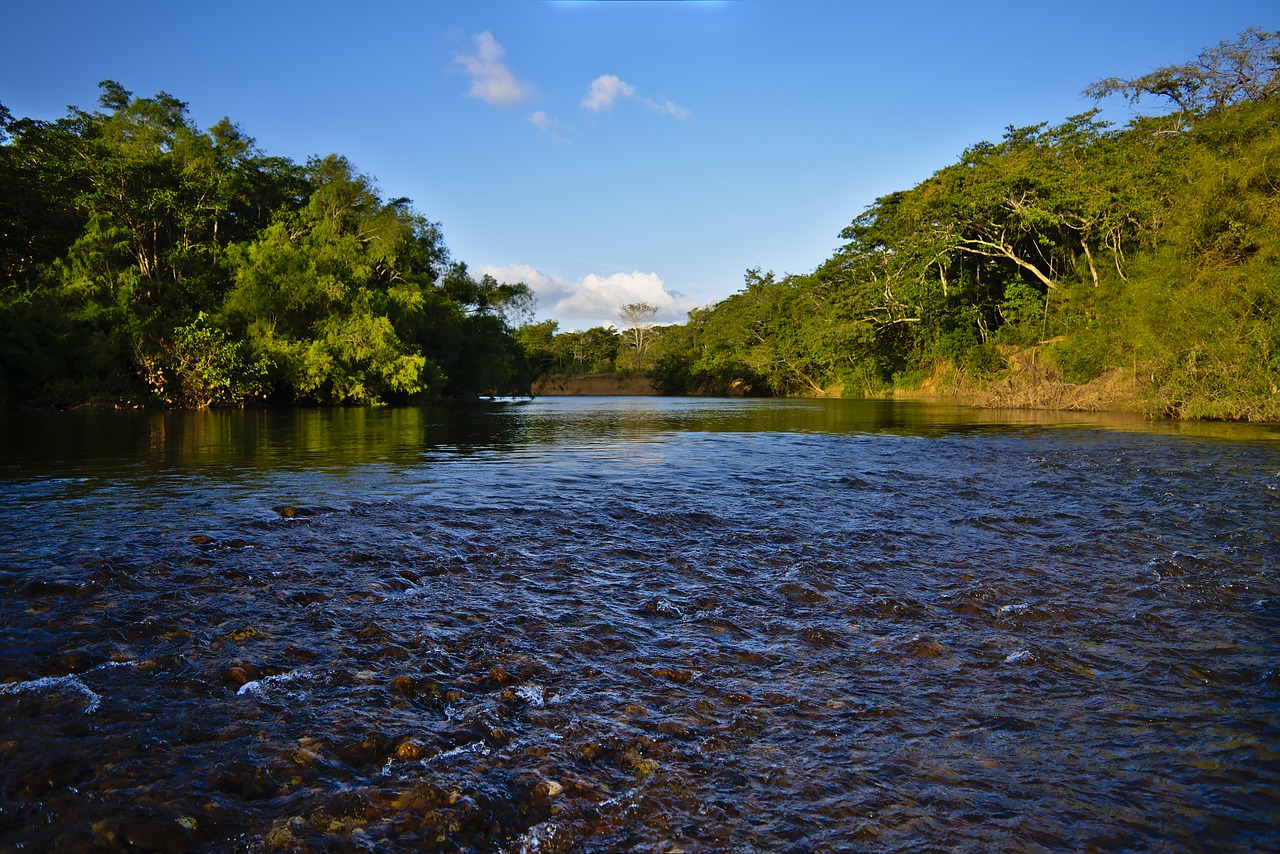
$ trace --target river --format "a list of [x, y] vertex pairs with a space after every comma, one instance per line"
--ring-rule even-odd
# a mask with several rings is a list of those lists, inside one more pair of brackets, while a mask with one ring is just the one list
[[891, 851], [1280, 849], [1280, 427], [1149, 423], [1131, 417], [984, 411], [912, 402], [565, 398], [448, 407], [193, 413], [78, 412], [8, 414], [0, 430], [0, 850]]

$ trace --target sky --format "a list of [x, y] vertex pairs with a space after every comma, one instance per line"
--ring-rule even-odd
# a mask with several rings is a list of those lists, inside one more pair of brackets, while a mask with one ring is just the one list
[[[1080, 92], [1102, 76], [1134, 77], [1189, 58], [1250, 26], [1280, 30], [1280, 5], [1271, 0], [1006, 2], [811, 0], [422, 0], [415, 2], [166, 2], [41, 0], [0, 6], [0, 101], [16, 116], [56, 120], [71, 106], [96, 108], [99, 81], [111, 78], [141, 97], [166, 92], [188, 103], [192, 119], [203, 128], [229, 116], [268, 154], [297, 160], [338, 152], [375, 180], [385, 198], [410, 197], [417, 211], [440, 224], [452, 255], [474, 274], [530, 284], [538, 299], [538, 318], [559, 320], [562, 332], [615, 322], [621, 304], [646, 301], [659, 308], [659, 322], [680, 322], [689, 309], [717, 302], [741, 288], [747, 268], [802, 274], [817, 268], [840, 244], [839, 232], [879, 196], [916, 185], [977, 142], [998, 140], [1006, 127], [1059, 121], [1095, 106]], [[1105, 102], [1103, 116], [1121, 125], [1135, 115], [1131, 105]]]

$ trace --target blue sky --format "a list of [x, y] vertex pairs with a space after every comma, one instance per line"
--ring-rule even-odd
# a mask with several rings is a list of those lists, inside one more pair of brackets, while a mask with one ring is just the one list
[[[660, 320], [681, 321], [687, 308], [712, 303], [738, 290], [750, 266], [789, 274], [811, 271], [837, 247], [839, 231], [879, 195], [913, 186], [978, 141], [998, 139], [1006, 126], [1059, 120], [1092, 107], [1080, 90], [1101, 76], [1138, 76], [1158, 66], [1182, 61], [1251, 25], [1280, 29], [1280, 9], [1271, 2], [918, 2], [866, 3], [849, 0], [707, 0], [703, 2], [530, 0], [421, 0], [417, 2], [72, 2], [45, 0], [0, 8], [0, 100], [17, 116], [57, 119], [69, 104], [95, 108], [100, 79], [114, 79], [141, 96], [164, 90], [189, 103], [192, 117], [204, 127], [227, 115], [271, 153], [303, 161], [313, 155], [340, 152], [377, 181], [385, 197], [409, 196], [419, 212], [441, 223], [450, 251], [473, 271], [530, 283], [539, 296], [539, 317], [557, 317], [566, 330], [614, 321], [618, 304], [643, 300], [661, 307]], [[1126, 104], [1113, 103], [1104, 115], [1121, 124], [1133, 115]]]

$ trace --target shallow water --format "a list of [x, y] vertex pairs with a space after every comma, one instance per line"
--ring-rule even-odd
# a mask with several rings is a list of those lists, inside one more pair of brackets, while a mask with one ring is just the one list
[[0, 849], [275, 850], [1237, 850], [1280, 848], [1280, 581], [1280, 433], [1275, 428], [1150, 424], [1128, 418], [985, 412], [902, 402], [553, 399], [524, 404], [410, 409], [189, 414], [79, 413], [11, 415], [0, 430]]

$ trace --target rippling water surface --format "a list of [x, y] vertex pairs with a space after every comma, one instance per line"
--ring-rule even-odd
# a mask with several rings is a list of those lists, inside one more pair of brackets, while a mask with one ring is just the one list
[[639, 850], [1239, 850], [1280, 848], [1280, 435], [1275, 428], [1198, 428], [873, 402], [552, 399], [527, 404], [418, 409], [188, 414], [73, 413], [9, 416], [0, 433], [0, 850]]

